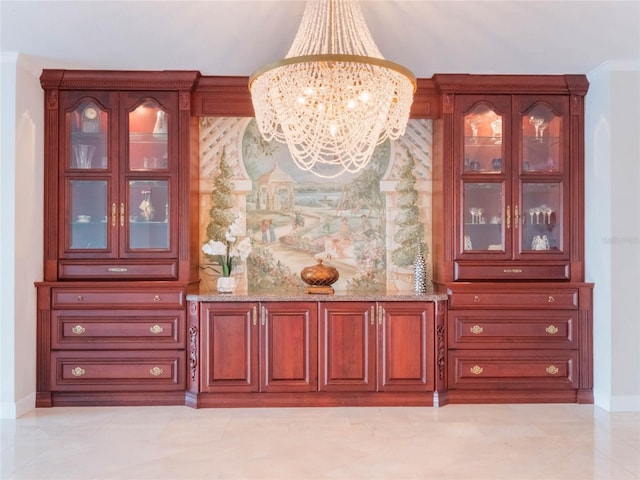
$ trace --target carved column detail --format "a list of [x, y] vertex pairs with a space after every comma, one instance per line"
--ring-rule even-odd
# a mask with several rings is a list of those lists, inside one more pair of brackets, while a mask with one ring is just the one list
[[191, 375], [191, 380], [195, 382], [196, 376], [196, 372], [198, 364], [198, 328], [195, 326], [191, 326], [189, 330], [190, 347], [189, 358], [189, 363]]

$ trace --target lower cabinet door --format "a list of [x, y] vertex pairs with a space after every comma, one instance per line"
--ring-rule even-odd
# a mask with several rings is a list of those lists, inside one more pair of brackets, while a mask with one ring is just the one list
[[318, 388], [318, 369], [317, 352], [318, 336], [317, 313], [317, 304], [312, 302], [266, 302], [261, 305], [261, 373], [260, 390], [264, 392], [316, 392]]
[[319, 311], [320, 333], [320, 342], [319, 361], [320, 369], [319, 390], [333, 392], [342, 391], [357, 392], [376, 391], [376, 304], [372, 302], [321, 302]]
[[258, 318], [259, 304], [255, 302], [217, 302], [203, 304], [201, 312], [201, 366], [200, 370], [201, 382], [201, 391], [211, 393], [236, 392], [259, 392], [259, 323]]
[[575, 389], [579, 386], [578, 355], [577, 350], [524, 350], [514, 351], [482, 350], [458, 350], [449, 352], [449, 389], [507, 389], [511, 388], [526, 389]]
[[378, 391], [433, 391], [435, 387], [434, 343], [435, 327], [434, 303], [418, 302], [383, 302], [378, 305], [379, 310], [378, 317]]
[[167, 391], [184, 390], [186, 386], [185, 351], [157, 351], [122, 350], [118, 351], [52, 351], [51, 372], [51, 383], [53, 391]]

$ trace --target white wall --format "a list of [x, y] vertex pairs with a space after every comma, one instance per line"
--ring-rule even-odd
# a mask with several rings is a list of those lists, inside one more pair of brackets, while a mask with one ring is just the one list
[[33, 408], [35, 403], [36, 321], [36, 299], [34, 282], [42, 279], [43, 219], [43, 93], [39, 83], [40, 69], [33, 66], [22, 56], [2, 54], [2, 102], [0, 106], [1, 127], [0, 190], [0, 411], [0, 418], [14, 418]]
[[595, 283], [594, 301], [594, 395], [596, 404], [609, 411], [640, 411], [640, 65], [605, 64], [589, 75], [590, 87], [586, 102], [587, 119], [586, 126], [586, 279]]
[[[587, 280], [595, 282], [594, 317], [594, 393], [596, 405], [612, 411], [640, 410], [640, 256], [640, 199], [640, 67], [606, 65], [589, 75], [591, 85], [586, 102], [586, 228]], [[25, 57], [3, 54], [1, 67], [0, 140], [0, 418], [14, 418], [33, 408], [35, 397], [35, 378], [36, 298], [33, 282], [42, 278], [43, 177], [43, 93], [38, 80], [41, 68], [35, 68]]]

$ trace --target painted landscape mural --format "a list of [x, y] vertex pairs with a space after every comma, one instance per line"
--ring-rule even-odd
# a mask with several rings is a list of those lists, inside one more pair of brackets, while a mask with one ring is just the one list
[[[262, 140], [253, 118], [203, 118], [200, 127], [201, 170], [200, 175], [201, 245], [210, 240], [217, 226], [226, 225], [237, 219], [242, 222], [242, 235], [251, 239], [252, 251], [246, 261], [233, 267], [232, 272], [242, 291], [256, 292], [269, 291], [300, 293], [306, 286], [299, 276], [302, 268], [316, 264], [318, 259], [338, 270], [341, 278], [332, 286], [337, 290], [362, 291], [413, 290], [412, 266], [418, 244], [422, 242], [428, 255], [431, 236], [431, 122], [427, 120], [410, 120], [406, 135], [399, 140], [379, 145], [369, 166], [357, 174], [345, 174], [333, 179], [324, 179], [298, 169], [290, 157], [286, 145]], [[221, 272], [215, 258], [201, 252], [201, 290], [215, 290], [215, 282]]]

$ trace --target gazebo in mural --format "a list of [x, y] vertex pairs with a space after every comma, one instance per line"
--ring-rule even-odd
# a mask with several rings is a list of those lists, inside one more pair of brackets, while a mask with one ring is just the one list
[[280, 169], [277, 163], [275, 163], [273, 170], [260, 176], [257, 181], [258, 189], [258, 209], [271, 211], [292, 209], [294, 205], [294, 179], [284, 171]]

